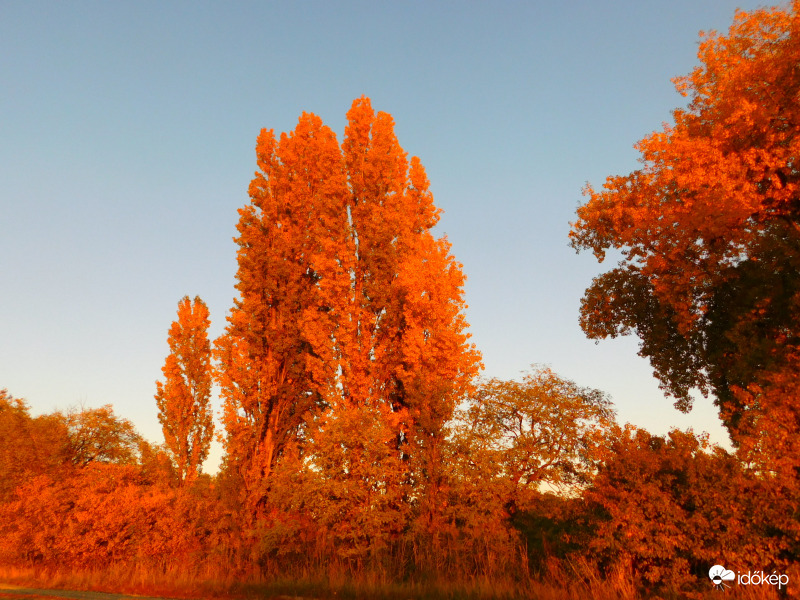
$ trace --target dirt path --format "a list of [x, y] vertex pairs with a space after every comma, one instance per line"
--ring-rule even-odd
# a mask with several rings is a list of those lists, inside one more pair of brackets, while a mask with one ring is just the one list
[[0, 583], [0, 600], [23, 597], [38, 597], [55, 598], [73, 600], [165, 600], [163, 599], [143, 596], [85, 591], [78, 591], [58, 590], [25, 588], [7, 584]]

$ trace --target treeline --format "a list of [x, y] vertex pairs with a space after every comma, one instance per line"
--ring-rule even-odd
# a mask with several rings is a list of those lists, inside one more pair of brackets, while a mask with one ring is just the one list
[[[321, 581], [336, 577], [372, 581], [492, 581], [519, 594], [554, 571], [575, 576], [623, 574], [641, 590], [709, 591], [708, 566], [718, 564], [787, 574], [795, 581], [800, 546], [794, 490], [689, 432], [674, 431], [663, 437], [615, 424], [608, 402], [597, 391], [580, 388], [545, 369], [537, 369], [520, 382], [486, 381], [449, 424], [447, 441], [442, 451], [446, 474], [440, 482], [436, 529], [429, 527], [431, 510], [419, 497], [402, 497], [402, 481], [389, 490], [370, 485], [369, 466], [385, 481], [393, 476], [384, 465], [368, 465], [357, 472], [341, 470], [337, 477], [303, 464], [295, 453], [281, 461], [260, 513], [250, 511], [240, 478], [228, 468], [214, 476], [200, 475], [183, 485], [171, 453], [142, 440], [127, 421], [114, 415], [109, 407], [31, 417], [25, 402], [0, 394], [0, 433], [4, 442], [0, 455], [0, 563], [5, 566], [74, 572], [127, 568], [151, 575], [242, 582], [285, 577]], [[558, 587], [571, 585], [565, 580], [551, 583]]]

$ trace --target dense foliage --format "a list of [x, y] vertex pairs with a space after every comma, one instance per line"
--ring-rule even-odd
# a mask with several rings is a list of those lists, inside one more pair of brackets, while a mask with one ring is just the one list
[[[657, 436], [629, 425], [620, 427], [608, 397], [537, 366], [517, 381], [477, 380], [481, 356], [469, 341], [463, 296], [464, 275], [446, 240], [431, 233], [439, 218], [420, 159], [408, 158], [395, 137], [392, 118], [358, 98], [348, 113], [343, 142], [315, 115], [304, 113], [292, 133], [261, 132], [256, 146], [258, 170], [249, 187], [250, 202], [239, 211], [236, 297], [223, 334], [212, 344], [208, 338], [209, 312], [202, 300], [182, 299], [168, 336], [169, 352], [155, 398], [167, 445], [152, 446], [108, 406], [33, 417], [26, 403], [0, 391], [0, 566], [100, 571], [121, 566], [195, 578], [346, 577], [383, 581], [505, 581], [516, 596], [535, 591], [537, 578], [575, 576], [621, 582], [614, 593], [631, 598], [633, 588], [688, 597], [710, 589], [709, 566], [717, 564], [785, 573], [800, 581], [800, 464], [795, 449], [800, 438], [800, 339], [795, 316], [800, 304], [800, 136], [800, 0], [787, 8], [738, 13], [729, 35], [707, 34], [700, 48], [701, 66], [677, 85], [693, 98], [688, 109], [675, 111], [675, 124], [639, 142], [644, 167], [628, 176], [609, 178], [601, 192], [590, 187], [570, 236], [577, 249], [591, 249], [601, 260], [609, 249], [622, 252], [620, 265], [595, 280], [583, 299], [582, 327], [593, 338], [636, 332], [665, 389], [687, 409], [692, 388], [713, 392], [737, 447], [729, 453], [690, 431]], [[200, 473], [212, 433], [209, 399], [213, 380], [222, 396], [225, 456], [218, 475]]]
[[178, 304], [178, 320], [172, 323], [168, 338], [170, 352], [162, 369], [165, 378], [165, 382], [157, 382], [156, 402], [166, 444], [173, 456], [181, 482], [197, 477], [207, 456], [213, 434], [213, 420], [210, 404], [212, 380], [210, 343], [207, 337], [207, 330], [210, 324], [208, 308], [198, 296], [192, 301], [185, 296]]
[[587, 335], [596, 339], [634, 333], [641, 339], [641, 354], [649, 358], [666, 392], [676, 397], [679, 408], [691, 407], [690, 390], [712, 391], [735, 441], [751, 427], [753, 420], [766, 419], [761, 429], [773, 424], [765, 407], [781, 400], [767, 391], [775, 377], [797, 379], [796, 355], [800, 339], [797, 317], [800, 300], [800, 69], [800, 4], [796, 0], [788, 7], [738, 13], [728, 35], [705, 34], [698, 53], [702, 64], [688, 76], [676, 79], [677, 89], [692, 99], [687, 109], [674, 110], [674, 123], [638, 142], [643, 167], [626, 176], [609, 177], [601, 190], [587, 186], [588, 202], [580, 208], [570, 236], [576, 250], [591, 250], [601, 262], [610, 249], [623, 255], [617, 267], [595, 279], [582, 300], [581, 323]]

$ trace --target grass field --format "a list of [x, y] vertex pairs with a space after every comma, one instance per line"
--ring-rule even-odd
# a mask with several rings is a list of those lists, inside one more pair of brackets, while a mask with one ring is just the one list
[[514, 583], [484, 579], [465, 582], [402, 582], [356, 581], [345, 579], [312, 580], [278, 579], [246, 583], [190, 580], [173, 577], [144, 577], [142, 572], [125, 578], [119, 573], [55, 573], [8, 571], [0, 570], [0, 580], [14, 585], [0, 584], [0, 600], [123, 600], [128, 597], [137, 600], [154, 600], [158, 598], [254, 600], [548, 600], [777, 600], [781, 597], [772, 586], [733, 587], [722, 593], [709, 583], [707, 591], [691, 593], [671, 593], [667, 591], [647, 593], [637, 589], [630, 580], [622, 574], [604, 580], [586, 573], [582, 578], [568, 573], [552, 573], [549, 579]]

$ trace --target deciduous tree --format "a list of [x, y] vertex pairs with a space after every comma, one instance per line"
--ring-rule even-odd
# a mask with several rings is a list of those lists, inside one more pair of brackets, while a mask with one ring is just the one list
[[39, 475], [55, 473], [68, 462], [69, 452], [69, 442], [66, 424], [62, 415], [58, 414], [31, 417], [28, 406], [23, 400], [15, 398], [4, 389], [0, 389], [0, 468], [0, 502], [7, 500], [15, 488], [30, 478]]
[[[676, 79], [677, 90], [692, 98], [688, 108], [674, 111], [674, 123], [638, 142], [643, 167], [627, 176], [609, 177], [601, 190], [587, 186], [588, 202], [580, 208], [570, 236], [576, 250], [590, 249], [601, 262], [610, 249], [623, 255], [617, 267], [595, 279], [583, 299], [580, 322], [588, 337], [598, 338], [635, 333], [641, 338], [640, 354], [649, 358], [665, 391], [676, 398], [679, 409], [691, 408], [690, 389], [714, 392], [725, 424], [737, 441], [752, 412], [768, 411], [775, 397], [762, 394], [776, 372], [793, 369], [800, 338], [797, 316], [800, 305], [800, 31], [800, 2], [795, 0], [786, 7], [737, 13], [728, 35], [704, 34], [698, 54], [701, 64], [688, 76]], [[799, 391], [795, 386], [783, 401], [795, 402]], [[800, 424], [795, 418], [795, 436]]]
[[355, 100], [349, 113], [342, 148], [349, 182], [348, 207], [352, 258], [348, 259], [350, 285], [348, 314], [337, 340], [342, 376], [343, 401], [348, 404], [387, 404], [397, 415], [396, 447], [410, 474], [407, 483], [413, 486], [419, 515], [416, 530], [434, 539], [442, 526], [443, 491], [446, 486], [444, 463], [445, 423], [451, 419], [456, 404], [469, 392], [480, 365], [480, 354], [468, 341], [463, 295], [464, 273], [452, 255], [446, 238], [435, 238], [431, 232], [442, 212], [435, 207], [424, 168], [417, 156], [408, 160], [395, 135], [393, 117], [383, 112], [375, 113], [367, 97]]
[[210, 324], [208, 307], [198, 296], [192, 302], [187, 295], [180, 301], [178, 307], [178, 319], [172, 323], [168, 337], [170, 352], [162, 369], [165, 380], [156, 382], [157, 392], [155, 396], [166, 444], [174, 457], [181, 482], [193, 479], [200, 473], [204, 461], [207, 457], [213, 433], [213, 422], [210, 404], [212, 377], [210, 361], [212, 349], [206, 333]]
[[583, 551], [584, 556], [593, 557], [602, 568], [627, 567], [649, 587], [658, 586], [675, 590], [696, 588], [701, 580], [705, 585], [709, 564], [760, 565], [764, 572], [786, 573], [796, 569], [798, 530], [795, 502], [779, 482], [766, 480], [745, 468], [735, 455], [708, 444], [707, 436], [672, 429], [667, 436], [657, 436], [627, 425], [614, 442], [592, 485], [583, 495], [591, 518], [588, 529], [594, 532]]
[[279, 552], [292, 552], [300, 556], [313, 553], [344, 559], [353, 567], [382, 566], [395, 570], [397, 565], [389, 565], [392, 550], [401, 539], [408, 524], [411, 508], [405, 497], [408, 493], [406, 467], [397, 451], [396, 440], [399, 419], [388, 404], [372, 405], [338, 405], [335, 410], [327, 410], [309, 425], [308, 437], [301, 454], [296, 451], [279, 463], [269, 498], [271, 504], [296, 523], [309, 521], [313, 528], [312, 545], [302, 541], [303, 536], [273, 537], [273, 548]]
[[579, 490], [590, 481], [610, 442], [615, 426], [614, 412], [608, 398], [599, 390], [584, 388], [544, 367], [537, 367], [524, 375], [522, 382], [493, 379], [482, 383], [459, 414], [453, 437], [460, 469], [474, 494], [497, 498], [500, 510], [508, 514], [524, 508], [529, 498], [536, 497], [540, 490], [547, 489], [569, 494]]
[[271, 131], [260, 133], [257, 148], [259, 171], [250, 186], [251, 204], [240, 210], [237, 288], [239, 293], [224, 336], [218, 341], [219, 379], [225, 404], [227, 464], [239, 471], [250, 494], [258, 502], [266, 496], [269, 477], [287, 443], [303, 439], [306, 426], [315, 418], [332, 419], [339, 431], [349, 430], [344, 421], [352, 417], [356, 423], [366, 415], [392, 414], [395, 432], [391, 444], [406, 473], [405, 484], [417, 486], [417, 498], [432, 499], [440, 484], [442, 429], [479, 368], [479, 354], [469, 342], [463, 312], [463, 274], [445, 239], [436, 239], [430, 231], [440, 217], [428, 188], [428, 180], [418, 158], [408, 159], [396, 139], [391, 115], [374, 112], [367, 97], [353, 102], [341, 148], [334, 133], [316, 116], [304, 113], [294, 131], [277, 139]]
[[343, 261], [348, 260], [348, 217], [346, 209], [347, 186], [339, 146], [334, 133], [316, 116], [304, 112], [294, 132], [276, 137], [272, 131], [261, 131], [256, 148], [259, 169], [249, 188], [251, 203], [239, 210], [237, 295], [225, 333], [215, 344], [219, 362], [218, 377], [223, 400], [226, 443], [225, 468], [234, 469], [240, 476], [253, 507], [263, 501], [268, 489], [268, 480], [285, 446], [299, 435], [310, 412], [329, 399], [336, 386], [336, 364], [333, 343], [337, 321], [342, 319], [341, 306], [347, 302], [349, 282]]
[[106, 463], [132, 465], [137, 462], [141, 438], [130, 421], [114, 414], [112, 406], [109, 404], [96, 409], [84, 408], [68, 412], [65, 417], [68, 431], [69, 445], [69, 457], [76, 466], [85, 467], [92, 463]]

